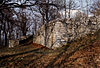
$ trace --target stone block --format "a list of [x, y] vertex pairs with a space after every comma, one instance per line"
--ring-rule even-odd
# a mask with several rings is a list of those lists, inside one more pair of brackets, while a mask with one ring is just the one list
[[15, 47], [15, 46], [19, 45], [19, 41], [17, 40], [9, 40], [9, 48]]

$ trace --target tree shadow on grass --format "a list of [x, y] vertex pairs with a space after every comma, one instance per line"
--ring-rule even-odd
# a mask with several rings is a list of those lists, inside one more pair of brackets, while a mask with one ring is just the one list
[[[52, 60], [45, 68], [51, 68], [56, 67], [60, 67], [65, 61], [67, 59], [71, 56], [78, 50], [80, 49], [80, 47], [84, 46], [82, 45], [79, 46], [74, 49], [74, 50], [67, 54], [68, 53], [65, 53], [67, 50], [69, 46], [65, 47], [63, 52], [62, 52], [58, 55], [57, 56], [57, 57]], [[62, 62], [60, 62], [55, 65], [53, 64], [61, 57], [62, 57], [63, 54], [65, 54], [65, 58], [64, 56], [63, 59], [60, 61]], [[63, 66], [64, 66], [64, 65], [63, 64]]]
[[0, 57], [0, 61], [6, 58], [12, 57], [25, 54], [29, 53], [34, 52], [34, 53], [39, 50], [44, 49], [44, 47], [40, 47], [42, 48], [39, 48], [32, 50], [20, 53], [9, 55], [2, 56]]
[[70, 45], [67, 45], [62, 52], [57, 55], [57, 57], [52, 60], [45, 68], [53, 68], [53, 64], [60, 58], [62, 54], [64, 54], [69, 46]]

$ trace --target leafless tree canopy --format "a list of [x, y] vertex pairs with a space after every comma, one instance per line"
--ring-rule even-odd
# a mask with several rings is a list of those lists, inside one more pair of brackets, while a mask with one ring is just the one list
[[100, 14], [100, 0], [95, 0], [91, 7], [90, 8], [90, 12], [97, 16], [99, 16]]
[[21, 0], [18, 1], [14, 0], [15, 1], [11, 0], [0, 0], [0, 44], [2, 45], [6, 45], [4, 46], [8, 45], [8, 41], [11, 39], [18, 39], [22, 36], [27, 36], [25, 35], [32, 33], [30, 34], [35, 34], [39, 27], [42, 27], [40, 26], [49, 22], [49, 21], [57, 18], [60, 17], [60, 16], [57, 10], [59, 9], [57, 8], [61, 6], [60, 5], [56, 3], [55, 4], [52, 0], [48, 1], [50, 0], [25, 0], [21, 1]]
[[[11, 39], [15, 40], [16, 39], [20, 39], [21, 36], [27, 36], [28, 34], [32, 34], [32, 35], [36, 34], [37, 30], [43, 25], [45, 25], [45, 42], [44, 46], [45, 45], [47, 44], [46, 37], [48, 27], [47, 26], [48, 22], [57, 18], [61, 18], [61, 16], [59, 12], [59, 10], [63, 10], [61, 9], [65, 8], [65, 12], [67, 8], [69, 11], [69, 19], [70, 17], [70, 10], [74, 9], [78, 7], [76, 2], [73, 0], [68, 0], [70, 1], [64, 0], [0, 0], [0, 45], [4, 45], [6, 46], [8, 45], [8, 41]], [[96, 0], [98, 1], [94, 3], [91, 7], [91, 13], [95, 14], [96, 15], [100, 15], [100, 1], [98, 0]]]

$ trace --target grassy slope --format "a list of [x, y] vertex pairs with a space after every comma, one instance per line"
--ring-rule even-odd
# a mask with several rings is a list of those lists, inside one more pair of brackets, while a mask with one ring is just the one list
[[12, 49], [9, 49], [9, 48], [5, 50], [4, 49], [0, 51], [0, 67], [5, 67], [12, 68], [16, 67], [17, 68], [90, 68], [92, 67], [97, 68], [95, 67], [99, 68], [100, 64], [100, 53], [99, 55], [100, 51], [100, 31], [97, 32], [93, 35], [89, 34], [86, 36], [82, 38], [78, 39], [73, 42], [68, 44], [65, 46], [63, 46], [63, 47], [56, 50], [52, 50], [42, 46], [43, 45], [33, 44], [32, 44], [25, 46], [16, 47]]

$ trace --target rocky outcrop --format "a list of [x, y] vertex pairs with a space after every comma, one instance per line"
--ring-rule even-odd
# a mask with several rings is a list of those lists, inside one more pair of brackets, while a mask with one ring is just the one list
[[[69, 42], [81, 37], [85, 36], [87, 34], [92, 33], [92, 34], [100, 28], [100, 22], [94, 21], [90, 19], [83, 19], [85, 18], [81, 19], [81, 21], [76, 21], [73, 19], [69, 19], [63, 20], [57, 19], [52, 21], [48, 23], [48, 27], [47, 32], [48, 30], [47, 34], [48, 32], [47, 37], [48, 39], [47, 40], [48, 42], [47, 47], [55, 49], [54, 48], [60, 47], [67, 44], [67, 42]], [[36, 43], [44, 45], [44, 39], [45, 37], [44, 24], [38, 31], [36, 36], [34, 37], [33, 42]]]

